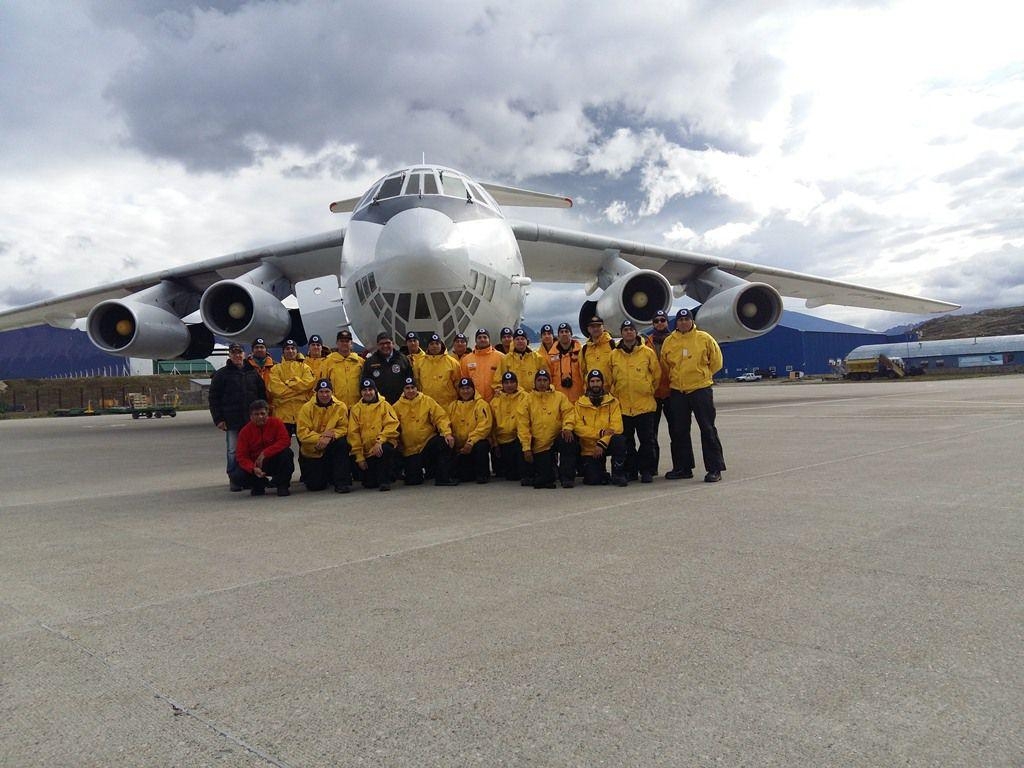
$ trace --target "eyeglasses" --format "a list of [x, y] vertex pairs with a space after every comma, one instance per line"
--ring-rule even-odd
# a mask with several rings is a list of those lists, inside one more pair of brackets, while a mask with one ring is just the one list
[[656, 323], [667, 323], [667, 319], [665, 318], [655, 318], [653, 322]]

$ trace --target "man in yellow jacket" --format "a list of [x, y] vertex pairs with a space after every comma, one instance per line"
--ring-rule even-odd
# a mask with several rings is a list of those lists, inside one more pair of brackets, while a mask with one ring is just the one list
[[655, 397], [663, 373], [654, 350], [641, 341], [636, 328], [630, 320], [625, 320], [620, 327], [621, 341], [611, 355], [611, 367], [612, 371], [611, 392], [619, 401], [621, 406], [626, 454], [625, 473], [628, 480], [636, 480], [638, 475], [642, 483], [651, 483], [657, 467], [657, 403]]
[[500, 375], [510, 371], [516, 375], [521, 388], [527, 391], [532, 391], [534, 379], [537, 371], [547, 367], [545, 359], [541, 355], [530, 348], [525, 330], [520, 327], [513, 332], [512, 347], [505, 355], [501, 362], [499, 369]]
[[601, 485], [609, 482], [605, 468], [607, 455], [612, 455], [611, 483], [617, 486], [627, 486], [624, 464], [625, 446], [621, 406], [617, 398], [605, 392], [604, 378], [599, 368], [588, 372], [586, 393], [575, 403], [575, 432], [579, 440], [584, 485]]
[[423, 393], [431, 397], [440, 405], [445, 408], [457, 398], [456, 385], [462, 374], [459, 363], [453, 356], [445, 353], [443, 344], [438, 334], [432, 334], [427, 344], [427, 354], [414, 359], [414, 373], [418, 389]]
[[362, 368], [365, 360], [352, 350], [353, 338], [351, 332], [346, 329], [338, 332], [336, 339], [336, 350], [329, 354], [325, 363], [325, 377], [330, 379], [336, 397], [344, 402], [350, 409], [360, 398], [360, 383], [362, 379]]
[[423, 484], [425, 469], [427, 477], [434, 477], [436, 486], [447, 486], [459, 484], [450, 479], [451, 455], [454, 443], [450, 420], [445, 410], [433, 398], [419, 391], [413, 378], [406, 377], [402, 395], [393, 406], [400, 423], [400, 437], [399, 446], [403, 457], [404, 481], [407, 486]]
[[489, 459], [489, 437], [492, 429], [493, 417], [489, 404], [476, 392], [473, 380], [464, 376], [458, 383], [458, 399], [449, 405], [448, 412], [455, 441], [454, 447], [456, 451], [453, 464], [453, 473], [458, 479], [466, 481], [474, 478], [479, 485], [489, 483], [490, 474]]
[[695, 462], [690, 436], [691, 414], [700, 429], [703, 460], [706, 472], [705, 482], [713, 483], [721, 480], [721, 472], [726, 469], [722, 447], [715, 424], [716, 412], [712, 392], [713, 376], [723, 365], [722, 353], [715, 339], [705, 332], [698, 330], [688, 309], [680, 309], [676, 314], [675, 329], [662, 344], [661, 364], [669, 369], [671, 415], [669, 423], [673, 469], [664, 476], [668, 479], [692, 478]]
[[349, 493], [351, 489], [350, 447], [347, 438], [349, 413], [346, 404], [334, 397], [330, 380], [322, 379], [316, 383], [314, 396], [300, 408], [297, 419], [297, 435], [300, 445], [299, 465], [302, 478], [308, 490], [315, 491], [323, 490], [332, 482], [337, 493]]
[[316, 334], [314, 334], [309, 337], [304, 363], [309, 367], [312, 372], [314, 377], [314, 381], [319, 381], [326, 378], [325, 373], [327, 362], [326, 350], [324, 350], [322, 337]]
[[270, 371], [268, 388], [272, 398], [274, 415], [282, 420], [290, 435], [296, 435], [296, 421], [299, 409], [310, 399], [314, 382], [312, 371], [298, 356], [298, 348], [295, 340], [287, 339], [282, 346], [283, 358], [281, 362], [273, 366]]
[[360, 383], [360, 400], [350, 408], [348, 437], [354, 461], [362, 473], [362, 483], [365, 488], [377, 488], [381, 491], [389, 491], [393, 459], [399, 437], [399, 421], [391, 405], [379, 395], [376, 385], [372, 379], [368, 378]]
[[594, 315], [589, 320], [586, 328], [588, 339], [581, 349], [580, 360], [581, 371], [587, 372], [595, 369], [600, 370], [604, 379], [610, 381], [611, 376], [610, 359], [612, 350], [615, 348], [615, 344], [609, 332], [605, 330], [604, 324], [601, 317]]
[[576, 472], [576, 450], [574, 432], [574, 410], [565, 395], [552, 389], [550, 375], [545, 368], [536, 373], [534, 391], [529, 393], [520, 412], [518, 423], [519, 438], [523, 451], [524, 462], [532, 466], [534, 489], [555, 489], [556, 461], [557, 456], [557, 472], [563, 488], [573, 488]]
[[493, 414], [493, 425], [491, 439], [492, 462], [495, 470], [495, 475], [513, 481], [521, 481], [524, 476], [522, 449], [518, 436], [518, 424], [519, 416], [528, 393], [519, 386], [517, 375], [510, 370], [502, 374], [501, 386], [490, 403]]

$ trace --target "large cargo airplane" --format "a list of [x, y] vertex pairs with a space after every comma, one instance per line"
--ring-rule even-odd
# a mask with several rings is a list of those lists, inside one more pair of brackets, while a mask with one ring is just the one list
[[[215, 339], [244, 342], [263, 336], [271, 346], [289, 337], [303, 342], [313, 332], [332, 340], [340, 328], [349, 328], [363, 343], [371, 343], [381, 329], [396, 335], [440, 333], [449, 344], [456, 333], [515, 324], [521, 318], [526, 294], [532, 281], [585, 283], [589, 298], [580, 309], [580, 318], [599, 313], [611, 329], [628, 319], [641, 326], [683, 294], [700, 303], [698, 324], [720, 341], [749, 339], [767, 333], [780, 321], [783, 295], [805, 299], [810, 307], [833, 304], [915, 313], [948, 311], [959, 305], [749, 263], [506, 218], [500, 206], [570, 208], [571, 199], [496, 184], [480, 183], [455, 169], [423, 163], [391, 172], [373, 184], [363, 196], [333, 203], [330, 211], [352, 213], [347, 227], [311, 237], [205, 260], [0, 312], [0, 331], [42, 324], [84, 330], [100, 350], [133, 358], [200, 358], [211, 354]], [[290, 310], [281, 301], [293, 295], [299, 308]]]

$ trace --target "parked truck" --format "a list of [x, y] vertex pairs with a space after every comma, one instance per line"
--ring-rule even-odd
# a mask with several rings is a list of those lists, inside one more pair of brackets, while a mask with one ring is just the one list
[[845, 369], [844, 378], [855, 380], [868, 380], [874, 378], [888, 378], [893, 379], [905, 377], [907, 373], [902, 357], [891, 357], [881, 354], [873, 357], [853, 360], [849, 359], [845, 360]]

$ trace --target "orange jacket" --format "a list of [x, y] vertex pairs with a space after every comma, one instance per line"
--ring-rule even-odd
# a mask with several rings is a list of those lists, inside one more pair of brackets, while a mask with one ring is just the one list
[[493, 396], [494, 388], [498, 385], [500, 376], [500, 368], [504, 355], [492, 347], [481, 350], [475, 349], [461, 359], [460, 364], [462, 376], [473, 379], [476, 391], [485, 401], [489, 402]]
[[[575, 403], [585, 388], [580, 364], [581, 346], [579, 342], [574, 339], [571, 343], [569, 350], [563, 352], [557, 342], [547, 351], [541, 353], [547, 357], [547, 369], [551, 376], [551, 384], [552, 388], [564, 394], [571, 403]], [[568, 387], [562, 387], [562, 379], [567, 377], [572, 378], [572, 385]]]

